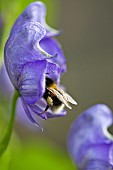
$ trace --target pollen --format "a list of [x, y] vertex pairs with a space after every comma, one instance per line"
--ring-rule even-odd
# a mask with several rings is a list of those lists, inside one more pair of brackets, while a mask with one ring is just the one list
[[57, 87], [58, 86], [54, 83], [53, 82], [50, 86], [51, 88], [56, 89]]
[[47, 103], [50, 107], [51, 106], [53, 105], [53, 101], [51, 97], [49, 95], [47, 98]]

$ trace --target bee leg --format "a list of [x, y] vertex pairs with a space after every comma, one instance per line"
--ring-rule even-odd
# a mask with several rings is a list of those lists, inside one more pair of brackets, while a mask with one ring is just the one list
[[49, 109], [49, 105], [47, 105], [44, 111], [40, 113], [42, 114], [47, 113], [45, 112]]

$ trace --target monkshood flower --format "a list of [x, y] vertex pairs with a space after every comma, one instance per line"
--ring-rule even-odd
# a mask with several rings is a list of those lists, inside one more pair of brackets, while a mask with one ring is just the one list
[[81, 170], [112, 170], [113, 168], [113, 136], [111, 136], [107, 130], [109, 126], [113, 123], [113, 116], [111, 111], [106, 105], [102, 104], [98, 104], [94, 106], [85, 111], [79, 116], [78, 117], [73, 124], [70, 130], [68, 138], [68, 149], [71, 156], [75, 163], [78, 167]]
[[[33, 123], [39, 126], [37, 122], [33, 117], [33, 112], [44, 119], [63, 116], [67, 113], [64, 109], [64, 105], [71, 109], [70, 103], [77, 104], [71, 96], [70, 96], [60, 88], [60, 78], [62, 74], [66, 71], [66, 61], [62, 50], [60, 46], [57, 41], [47, 35], [47, 29], [45, 25], [40, 21], [42, 16], [44, 17], [43, 12], [45, 8], [40, 10], [38, 15], [39, 19], [34, 19], [35, 15], [33, 14], [30, 20], [28, 16], [27, 20], [23, 17], [24, 12], [17, 20], [13, 27], [10, 35], [6, 43], [4, 52], [5, 58], [5, 65], [10, 79], [15, 88], [19, 93], [23, 106], [28, 117]], [[32, 5], [36, 5], [36, 3], [32, 4], [30, 8], [29, 6], [25, 11], [26, 17], [30, 12], [33, 13], [33, 10], [28, 10], [31, 9]], [[39, 13], [42, 12], [42, 15]], [[38, 3], [41, 4], [43, 3]]]

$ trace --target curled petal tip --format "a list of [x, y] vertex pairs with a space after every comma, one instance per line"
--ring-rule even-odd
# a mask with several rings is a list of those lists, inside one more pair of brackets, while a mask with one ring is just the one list
[[43, 133], [43, 129], [39, 124], [35, 123], [34, 123], [34, 125], [40, 128]]
[[43, 128], [41, 128], [42, 133], [43, 132]]
[[46, 34], [47, 37], [54, 36], [58, 35], [59, 33], [59, 31], [51, 27], [47, 24], [45, 19], [46, 15], [46, 7], [44, 3], [40, 1], [36, 1], [38, 2], [34, 2], [28, 5], [28, 6], [23, 12], [17, 19], [12, 28], [11, 33], [11, 34], [19, 27], [25, 23], [32, 21], [37, 22], [38, 22], [45, 27], [46, 31], [47, 31]]

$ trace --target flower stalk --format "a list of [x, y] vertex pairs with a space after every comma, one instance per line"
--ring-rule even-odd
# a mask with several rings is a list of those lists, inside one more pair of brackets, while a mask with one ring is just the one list
[[15, 114], [17, 100], [19, 96], [19, 95], [18, 91], [15, 91], [12, 99], [11, 111], [10, 118], [6, 133], [1, 142], [0, 143], [0, 157], [1, 157], [7, 148], [8, 145], [10, 140], [13, 129]]

